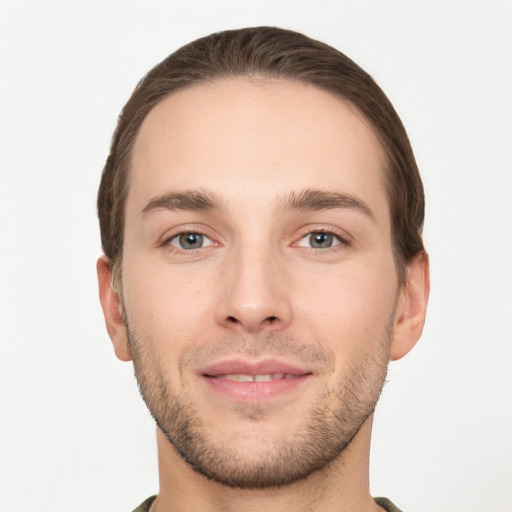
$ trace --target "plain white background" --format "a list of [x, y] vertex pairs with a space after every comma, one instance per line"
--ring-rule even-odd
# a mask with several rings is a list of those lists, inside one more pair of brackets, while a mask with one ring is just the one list
[[374, 495], [388, 495], [407, 512], [512, 512], [512, 57], [512, 1], [409, 1], [280, 0], [236, 1], [0, 1], [1, 100], [0, 143], [0, 512], [129, 511], [158, 489], [154, 426], [137, 392], [130, 364], [116, 361], [104, 325], [97, 297], [95, 261], [101, 251], [95, 209], [95, 195], [117, 115], [139, 79], [148, 69], [184, 43], [217, 30], [267, 23], [299, 30], [340, 48], [373, 75], [394, 103], [409, 132], [426, 187], [428, 205], [425, 239], [432, 258], [432, 292], [427, 327], [418, 347], [402, 361], [394, 363], [376, 416], [371, 467], [371, 487]]

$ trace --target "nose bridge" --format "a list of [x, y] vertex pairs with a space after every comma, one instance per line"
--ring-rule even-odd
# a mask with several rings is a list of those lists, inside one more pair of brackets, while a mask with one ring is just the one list
[[222, 286], [221, 300], [218, 306], [218, 321], [228, 328], [250, 332], [282, 329], [289, 324], [291, 317], [291, 305], [288, 298], [284, 281], [285, 272], [281, 252], [271, 242], [268, 236], [266, 240], [239, 240], [232, 248], [226, 261], [223, 276], [221, 276]]

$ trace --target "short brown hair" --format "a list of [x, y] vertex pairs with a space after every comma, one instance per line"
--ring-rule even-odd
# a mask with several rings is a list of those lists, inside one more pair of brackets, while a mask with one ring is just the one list
[[120, 275], [123, 244], [124, 214], [132, 149], [141, 125], [149, 111], [172, 92], [197, 83], [246, 76], [254, 76], [293, 80], [310, 84], [349, 101], [359, 109], [373, 127], [387, 155], [386, 186], [391, 215], [394, 256], [400, 280], [405, 279], [405, 267], [416, 254], [424, 249], [421, 235], [424, 217], [424, 195], [422, 183], [407, 134], [399, 117], [387, 97], [371, 77], [348, 57], [334, 48], [296, 32], [272, 27], [257, 27], [220, 32], [197, 40], [182, 47], [153, 68], [139, 83], [122, 111], [112, 140], [111, 149], [103, 171], [98, 196], [98, 210], [103, 251], [113, 266], [113, 281], [117, 281]]

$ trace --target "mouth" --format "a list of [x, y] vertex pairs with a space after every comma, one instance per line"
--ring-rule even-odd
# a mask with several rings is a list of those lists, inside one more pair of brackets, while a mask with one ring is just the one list
[[216, 363], [202, 370], [199, 374], [211, 391], [233, 400], [241, 402], [257, 402], [293, 392], [310, 378], [314, 374], [310, 370], [294, 366], [282, 361], [274, 360], [268, 360], [256, 362], [252, 362], [237, 360], [229, 360]]
[[242, 374], [231, 374], [212, 376], [206, 376], [208, 377], [227, 380], [231, 381], [242, 382], [265, 382], [284, 379], [292, 379], [298, 376], [293, 374], [287, 373], [278, 373], [258, 374], [254, 375], [250, 374]]

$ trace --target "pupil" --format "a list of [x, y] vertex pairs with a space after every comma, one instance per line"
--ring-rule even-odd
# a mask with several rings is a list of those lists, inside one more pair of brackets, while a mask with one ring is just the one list
[[187, 233], [189, 234], [184, 234], [180, 236], [180, 244], [183, 248], [188, 249], [198, 248], [202, 246], [202, 242], [203, 236], [199, 234], [193, 233]]
[[330, 247], [332, 244], [332, 235], [325, 233], [314, 233], [313, 236], [313, 247], [318, 248], [323, 248]]

